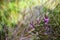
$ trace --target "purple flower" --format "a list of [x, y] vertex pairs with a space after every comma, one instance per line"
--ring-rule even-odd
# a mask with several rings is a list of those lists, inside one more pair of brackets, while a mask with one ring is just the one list
[[31, 29], [32, 28], [34, 28], [34, 25], [32, 21], [30, 24]]
[[44, 23], [47, 24], [48, 24], [49, 20], [50, 19], [46, 16], [44, 19]]

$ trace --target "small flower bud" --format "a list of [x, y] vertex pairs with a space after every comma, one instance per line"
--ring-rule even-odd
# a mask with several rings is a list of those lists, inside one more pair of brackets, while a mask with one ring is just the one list
[[32, 28], [34, 28], [34, 25], [32, 21], [30, 24], [31, 29]]
[[48, 24], [49, 20], [50, 19], [46, 16], [45, 15], [44, 22], [46, 24]]

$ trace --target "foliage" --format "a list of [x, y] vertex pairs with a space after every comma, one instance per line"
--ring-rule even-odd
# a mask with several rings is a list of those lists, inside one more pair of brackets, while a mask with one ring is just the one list
[[[16, 38], [17, 36], [15, 37], [15, 33], [18, 35], [19, 34], [19, 37], [18, 38], [21, 36], [21, 33], [22, 35], [26, 35], [24, 34], [25, 29], [30, 29], [30, 27], [29, 27], [29, 23], [32, 22], [30, 20], [33, 19], [34, 23], [31, 24], [34, 26], [34, 28], [35, 30], [30, 33], [27, 32], [26, 34], [29, 34], [29, 35], [32, 34], [32, 33], [35, 34], [32, 36], [33, 38], [31, 40], [34, 39], [34, 40], [40, 40], [41, 39], [41, 40], [48, 40], [51, 39], [51, 40], [54, 39], [54, 40], [60, 40], [59, 36], [60, 36], [60, 31], [59, 30], [60, 30], [60, 4], [59, 3], [60, 3], [60, 0], [33, 0], [33, 1], [32, 0], [9, 0], [7, 1], [7, 0], [2, 0], [0, 1], [0, 36], [3, 36], [2, 39], [0, 38], [0, 40], [5, 40], [5, 39], [3, 39], [4, 38], [6, 37], [7, 38], [5, 35], [6, 35], [7, 32], [8, 32], [8, 37], [12, 37], [12, 36], [18, 40], [20, 40]], [[45, 14], [48, 15], [48, 18], [49, 18], [49, 23], [47, 25], [51, 27], [51, 30], [50, 31], [52, 30], [52, 32], [51, 32], [51, 36], [50, 36], [50, 34], [49, 35], [44, 35], [44, 32], [46, 32], [46, 30], [42, 28], [46, 25], [45, 25], [43, 20], [44, 18], [42, 18], [43, 16], [42, 15], [44, 15], [45, 18]], [[34, 19], [34, 17], [36, 17], [38, 15], [38, 11], [39, 13], [42, 13], [39, 15], [39, 18], [41, 16], [40, 20], [42, 18], [42, 21], [39, 24], [38, 23], [36, 23], [36, 20], [37, 18]], [[6, 28], [6, 30], [7, 32], [4, 32], [4, 28]], [[36, 35], [36, 32], [38, 32], [38, 35]], [[37, 13], [35, 13], [36, 11], [33, 10], [37, 10]], [[34, 38], [35, 35], [37, 39]], [[28, 24], [27, 25], [25, 25], [28, 22]], [[17, 32], [13, 32], [17, 30]], [[31, 15], [34, 15], [31, 17]], [[42, 6], [41, 8], [39, 7]], [[42, 7], [44, 8], [42, 9]], [[39, 10], [40, 8], [41, 10]], [[41, 30], [42, 32], [40, 32]], [[11, 39], [13, 40], [12, 38]], [[35, 8], [37, 8], [35, 9]], [[42, 11], [44, 11], [42, 12]], [[47, 13], [47, 12], [49, 12]], [[41, 15], [41, 14], [43, 14]], [[38, 25], [40, 25], [38, 26]], [[20, 27], [20, 26], [22, 26]], [[51, 36], [53, 36], [51, 37]], [[39, 37], [37, 38], [37, 37]], [[47, 37], [45, 38], [45, 37]], [[38, 39], [38, 38], [40, 38]], [[55, 38], [57, 38], [55, 39]], [[34, 24], [34, 25], [33, 25]], [[33, 28], [32, 28], [33, 29]], [[17, 29], [18, 29], [18, 30]], [[23, 30], [22, 29], [23, 29]], [[28, 30], [29, 31], [29, 30]], [[30, 30], [31, 31], [31, 30]], [[43, 30], [43, 31], [42, 30]], [[23, 34], [22, 34], [23, 33]], [[14, 34], [14, 35], [13, 34]], [[14, 40], [15, 40], [15, 39]]]

